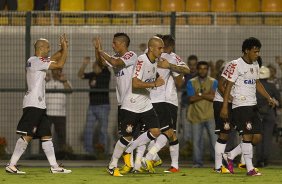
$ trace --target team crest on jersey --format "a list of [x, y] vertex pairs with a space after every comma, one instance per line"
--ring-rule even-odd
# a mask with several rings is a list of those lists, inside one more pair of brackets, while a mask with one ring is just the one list
[[252, 128], [252, 122], [248, 121], [246, 123], [246, 128], [247, 130], [251, 130]]
[[131, 98], [130, 101], [131, 103], [135, 103], [137, 101], [133, 98]]
[[129, 124], [128, 126], [127, 124], [126, 132], [128, 133], [132, 133], [133, 129], [133, 125]]
[[230, 130], [230, 123], [229, 122], [225, 122], [224, 125], [224, 130]]
[[250, 68], [250, 71], [253, 75], [254, 71], [253, 68]]

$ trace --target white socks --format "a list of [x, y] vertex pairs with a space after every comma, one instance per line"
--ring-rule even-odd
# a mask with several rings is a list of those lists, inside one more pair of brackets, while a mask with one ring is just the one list
[[244, 157], [246, 164], [247, 169], [248, 173], [249, 171], [254, 169], [252, 161], [253, 155], [253, 148], [252, 143], [244, 142], [242, 144], [242, 153]]
[[226, 146], [226, 141], [219, 139], [218, 139], [215, 144], [215, 169], [220, 169], [222, 165], [222, 156], [224, 153]]
[[170, 147], [169, 147], [171, 159], [172, 163], [171, 161], [171, 166], [177, 169], [179, 168], [178, 162], [179, 160], [179, 144], [178, 140], [175, 141], [170, 143]]
[[146, 149], [146, 145], [142, 145], [142, 146], [137, 147], [136, 154], [135, 162], [134, 164], [134, 168], [135, 170], [139, 170], [141, 166], [141, 160], [144, 154]]
[[55, 155], [53, 143], [51, 140], [46, 140], [48, 141], [42, 141], [42, 148], [51, 166], [51, 167], [55, 168], [59, 167], [58, 166]]
[[155, 155], [159, 150], [165, 146], [168, 141], [167, 137], [163, 134], [160, 134], [157, 138], [154, 145], [153, 146], [146, 155], [146, 159], [149, 160], [153, 160]]
[[17, 140], [16, 144], [13, 154], [10, 161], [10, 164], [14, 166], [18, 164], [17, 163], [20, 158], [26, 149], [28, 144], [28, 142], [23, 139], [25, 138], [21, 137]]
[[136, 140], [133, 141], [131, 145], [127, 148], [125, 152], [128, 153], [132, 153], [134, 149], [135, 149], [139, 146], [145, 145], [152, 140], [156, 139], [155, 138], [148, 130], [147, 132], [145, 132], [139, 136]]
[[[117, 167], [119, 158], [121, 157], [123, 153], [126, 148], [126, 147], [129, 143], [126, 139], [122, 138], [120, 138], [117, 142], [115, 146], [114, 151], [112, 155], [111, 162], [110, 160], [109, 168], [112, 169]], [[122, 143], [121, 141], [122, 139]]]

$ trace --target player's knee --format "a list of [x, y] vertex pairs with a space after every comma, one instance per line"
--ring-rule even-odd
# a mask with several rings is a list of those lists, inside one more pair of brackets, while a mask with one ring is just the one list
[[152, 128], [151, 130], [150, 128], [150, 132], [153, 137], [155, 137], [155, 138], [159, 136], [161, 132], [160, 133], [160, 129], [156, 128]]
[[21, 136], [21, 138], [25, 141], [29, 143], [33, 138], [34, 137], [28, 136]]
[[41, 139], [41, 142], [49, 141], [52, 141], [52, 137], [50, 136], [43, 136], [45, 137], [41, 137], [40, 141]]
[[174, 133], [173, 129], [168, 129], [170, 130], [166, 130], [165, 132], [162, 132], [171, 140], [172, 140]]

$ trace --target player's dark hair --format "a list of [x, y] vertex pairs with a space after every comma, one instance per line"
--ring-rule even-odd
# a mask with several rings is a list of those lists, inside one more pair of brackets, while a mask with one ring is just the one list
[[245, 50], [250, 50], [255, 47], [259, 48], [260, 50], [261, 46], [262, 46], [260, 41], [256, 38], [252, 37], [249, 37], [251, 38], [247, 38], [246, 41], [245, 39], [242, 45], [242, 52], [245, 53]]
[[125, 43], [126, 43], [126, 47], [129, 47], [130, 43], [130, 39], [128, 35], [125, 33], [116, 33], [115, 35], [114, 33], [114, 38], [118, 38], [118, 37], [122, 38]]
[[190, 55], [187, 60], [188, 61], [194, 60], [198, 61], [198, 57], [195, 55]]
[[164, 46], [167, 47], [171, 46], [174, 47], [175, 45], [175, 40], [172, 35], [163, 35], [162, 39], [164, 43]]
[[201, 65], [207, 66], [207, 67], [209, 70], [209, 66], [208, 62], [204, 61], [199, 61], [197, 64], [197, 68], [198, 70]]

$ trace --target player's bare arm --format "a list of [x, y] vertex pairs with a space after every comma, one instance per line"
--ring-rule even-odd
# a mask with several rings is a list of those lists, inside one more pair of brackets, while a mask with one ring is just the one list
[[182, 74], [189, 74], [190, 72], [190, 70], [188, 66], [186, 65], [176, 65], [168, 62], [166, 59], [162, 58], [161, 58], [159, 62], [158, 60], [158, 67], [165, 69], [169, 69], [174, 72], [176, 72]]
[[90, 58], [91, 57], [87, 56], [86, 57], [85, 56], [82, 64], [78, 72], [78, 77], [82, 79], [84, 78], [84, 73], [86, 68], [90, 62]]
[[[67, 39], [65, 34], [64, 34], [60, 36], [60, 40], [61, 50], [61, 57], [59, 57], [57, 61], [51, 63], [49, 67], [49, 69], [59, 69], [63, 68], [64, 64], [65, 64], [68, 52], [68, 44]], [[52, 58], [51, 56], [51, 60], [52, 62]]]
[[228, 119], [228, 102], [230, 97], [230, 93], [233, 85], [234, 85], [234, 83], [230, 81], [227, 81], [226, 86], [223, 97], [223, 105], [221, 109], [220, 116], [220, 117], [224, 119]]
[[183, 74], [178, 75], [177, 77], [173, 77], [175, 84], [175, 85], [177, 89], [181, 89], [184, 83], [184, 78]]
[[149, 88], [157, 87], [161, 86], [165, 84], [165, 81], [160, 77], [159, 77], [153, 82], [144, 82], [136, 77], [135, 77], [133, 78], [132, 79], [132, 87], [136, 89], [140, 89]]
[[123, 60], [119, 58], [115, 59], [117, 58], [112, 58], [109, 54], [104, 51], [103, 50], [101, 45], [101, 41], [100, 38], [96, 38], [95, 43], [95, 47], [99, 55], [100, 56], [105, 60], [110, 63], [113, 67], [120, 68], [126, 67], [125, 66], [125, 64]]
[[274, 108], [276, 103], [274, 99], [268, 94], [264, 87], [261, 83], [260, 80], [257, 79], [256, 82], [256, 90], [264, 97], [268, 100], [269, 105], [273, 107]]

